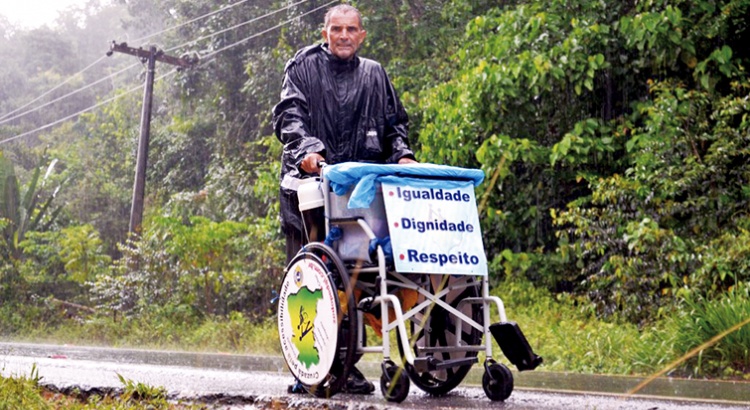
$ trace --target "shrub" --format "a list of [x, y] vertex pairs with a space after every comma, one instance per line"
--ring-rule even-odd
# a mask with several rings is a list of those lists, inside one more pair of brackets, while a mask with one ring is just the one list
[[156, 314], [163, 309], [186, 312], [195, 317], [228, 315], [232, 312], [243, 312], [250, 320], [259, 320], [267, 316], [271, 310], [272, 291], [279, 283], [283, 262], [276, 230], [270, 220], [262, 218], [246, 222], [225, 221], [215, 222], [207, 218], [195, 216], [185, 220], [179, 218], [158, 216], [149, 220], [141, 239], [121, 248], [124, 257], [113, 265], [111, 272], [98, 276], [92, 290], [101, 308], [131, 316]]

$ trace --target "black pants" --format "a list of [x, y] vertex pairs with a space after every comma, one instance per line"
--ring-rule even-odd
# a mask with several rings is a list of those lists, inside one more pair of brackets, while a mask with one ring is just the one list
[[286, 243], [286, 263], [289, 264], [294, 257], [306, 242], [303, 232], [293, 227], [286, 227], [285, 231]]
[[304, 215], [300, 215], [303, 225], [303, 231], [293, 226], [286, 226], [284, 230], [286, 238], [286, 247], [287, 265], [302, 247], [308, 242], [308, 238], [314, 242], [322, 242], [325, 238], [325, 222], [324, 209], [321, 207], [305, 211]]

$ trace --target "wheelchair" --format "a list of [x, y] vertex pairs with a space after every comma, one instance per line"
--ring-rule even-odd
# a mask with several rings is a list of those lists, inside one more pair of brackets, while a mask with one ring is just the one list
[[[496, 340], [507, 359], [521, 371], [535, 369], [543, 359], [534, 353], [517, 324], [508, 321], [502, 300], [489, 294], [486, 265], [473, 190], [485, 177], [481, 171], [432, 164], [390, 165], [344, 163], [322, 167], [321, 177], [305, 179], [299, 188], [300, 207], [309, 241], [287, 265], [278, 295], [277, 316], [281, 349], [288, 369], [306, 391], [317, 397], [328, 398], [343, 390], [350, 372], [363, 354], [382, 354], [380, 390], [386, 400], [399, 403], [407, 397], [412, 383], [428, 394], [438, 396], [446, 395], [463, 381], [473, 365], [479, 362], [479, 352], [485, 352], [482, 388], [491, 401], [505, 401], [514, 390], [513, 375], [508, 366], [493, 359], [492, 340]], [[367, 346], [365, 322], [382, 337], [382, 345]], [[399, 359], [393, 360], [390, 332], [394, 332]], [[500, 322], [490, 323], [490, 310], [496, 307]], [[467, 217], [457, 223], [451, 217], [457, 210]], [[423, 221], [412, 215], [426, 215]]]

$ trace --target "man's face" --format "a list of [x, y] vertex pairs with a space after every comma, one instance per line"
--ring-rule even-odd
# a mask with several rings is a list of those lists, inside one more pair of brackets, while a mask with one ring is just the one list
[[360, 23], [356, 13], [352, 12], [347, 13], [335, 12], [330, 17], [328, 25], [322, 31], [324, 41], [328, 43], [331, 52], [342, 60], [349, 60], [353, 57], [366, 36], [366, 31], [360, 27]]

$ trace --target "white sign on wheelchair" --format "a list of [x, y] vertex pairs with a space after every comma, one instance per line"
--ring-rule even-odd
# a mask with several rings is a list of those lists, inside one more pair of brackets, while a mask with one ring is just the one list
[[428, 186], [408, 180], [401, 182], [382, 182], [382, 190], [396, 271], [406, 273], [422, 273], [472, 275], [487, 276], [487, 264], [472, 183], [458, 184], [454, 181], [450, 181], [449, 188], [441, 188], [438, 181], [431, 181]]
[[338, 295], [325, 270], [315, 258], [303, 258], [296, 261], [289, 269], [283, 280], [279, 295], [278, 326], [282, 352], [292, 374], [304, 384], [313, 385], [321, 382], [327, 375], [335, 360], [338, 334], [337, 303]]

